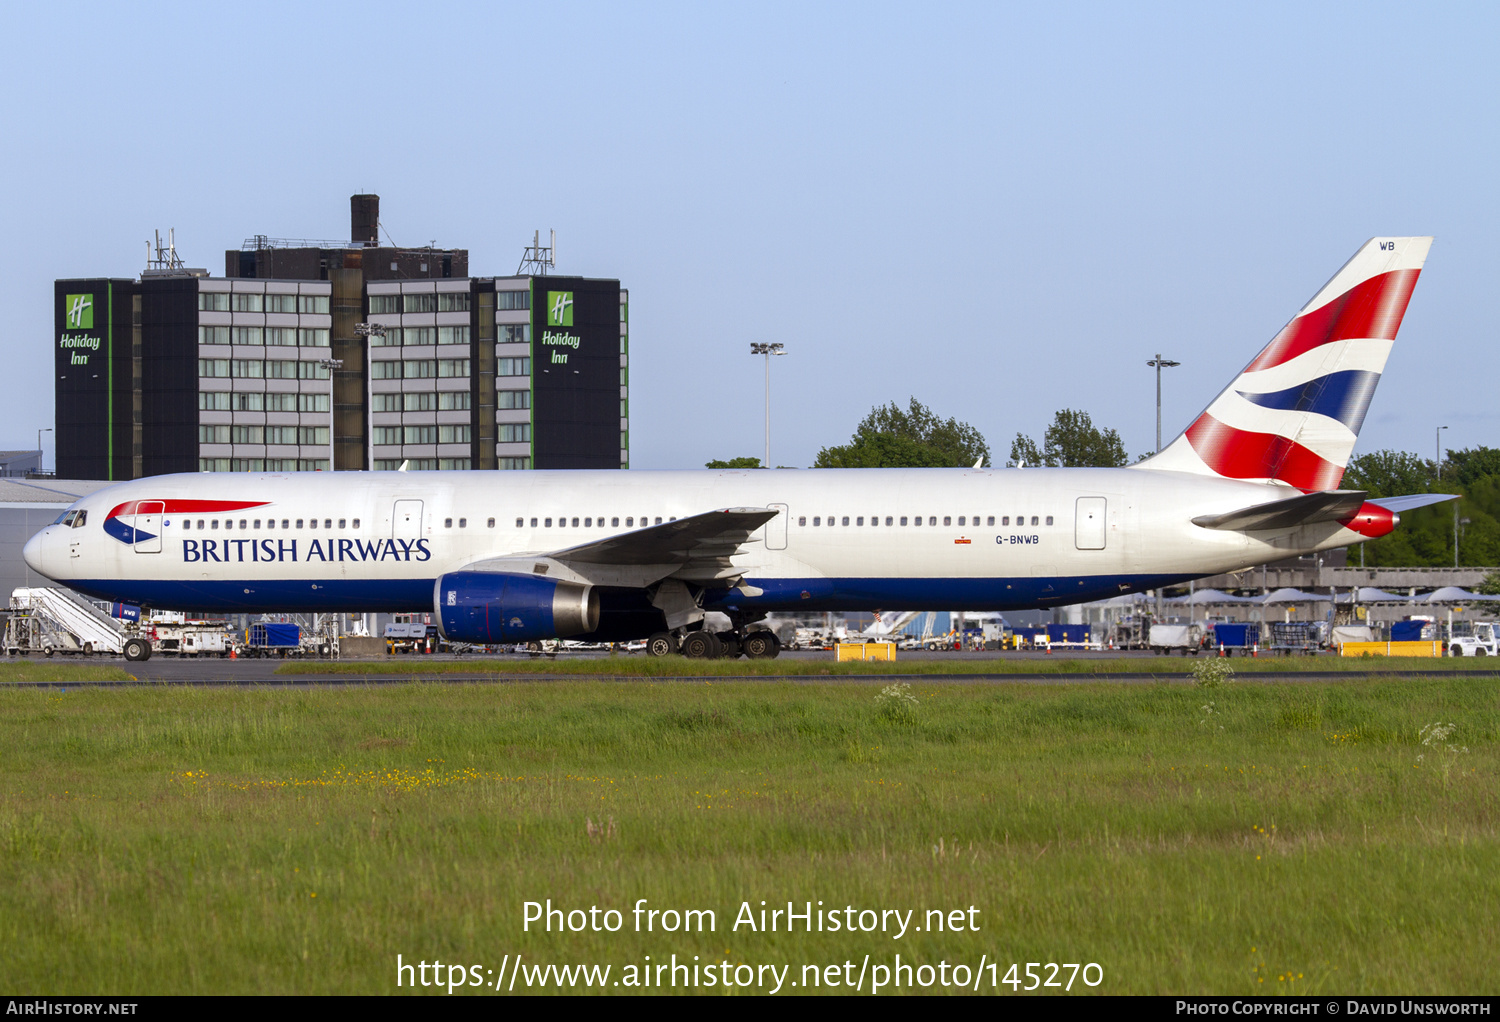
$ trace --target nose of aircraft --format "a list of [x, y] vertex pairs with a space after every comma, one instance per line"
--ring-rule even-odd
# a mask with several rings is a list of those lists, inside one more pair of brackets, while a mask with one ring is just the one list
[[25, 561], [30, 568], [40, 574], [46, 575], [44, 557], [47, 530], [43, 530], [29, 539], [23, 547], [23, 556]]

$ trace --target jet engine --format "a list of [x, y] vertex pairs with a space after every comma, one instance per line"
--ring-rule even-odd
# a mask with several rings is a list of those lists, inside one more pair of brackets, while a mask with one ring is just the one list
[[516, 642], [581, 635], [596, 630], [600, 620], [600, 599], [595, 587], [510, 573], [463, 571], [445, 574], [437, 580], [434, 594], [436, 615], [441, 633], [446, 640], [483, 644]]

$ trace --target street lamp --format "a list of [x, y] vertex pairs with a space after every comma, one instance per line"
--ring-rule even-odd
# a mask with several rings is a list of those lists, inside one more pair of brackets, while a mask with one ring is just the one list
[[1161, 423], [1161, 369], [1179, 366], [1182, 363], [1164, 359], [1159, 352], [1153, 360], [1149, 360], [1146, 364], [1156, 369], [1156, 420], [1155, 449], [1153, 453], [1160, 453], [1162, 444]]
[[[367, 393], [366, 398], [366, 469], [374, 470], [373, 450], [373, 413], [372, 384], [368, 370], [366, 376]], [[368, 338], [377, 337], [384, 338], [389, 328], [385, 324], [373, 323], [357, 323], [354, 328], [357, 335]], [[365, 362], [365, 367], [371, 366], [367, 351]]]
[[321, 366], [329, 370], [330, 386], [330, 463], [329, 470], [333, 471], [335, 467], [335, 422], [334, 399], [334, 371], [342, 368], [343, 359], [324, 358], [317, 363]]
[[[38, 430], [38, 444], [37, 446], [39, 458], [38, 465], [38, 475], [42, 474], [44, 470], [44, 463], [41, 434], [45, 432], [50, 432], [55, 431], [51, 428], [43, 428]], [[56, 457], [54, 461], [56, 465]]]
[[1440, 436], [1441, 438], [1441, 431], [1450, 428], [1445, 425], [1436, 427], [1435, 432], [1435, 462], [1436, 478], [1440, 479], [1442, 462]]
[[770, 378], [769, 374], [770, 356], [786, 354], [784, 344], [778, 343], [751, 342], [751, 353], [765, 356], [765, 443], [763, 467], [771, 468], [770, 453], [769, 406], [770, 398]]

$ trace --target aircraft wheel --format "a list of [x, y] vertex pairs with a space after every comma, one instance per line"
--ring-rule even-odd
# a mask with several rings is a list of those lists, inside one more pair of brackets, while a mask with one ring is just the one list
[[743, 650], [746, 656], [751, 659], [767, 659], [775, 657], [778, 651], [773, 633], [766, 631], [755, 631], [747, 634], [742, 643]]
[[716, 635], [721, 645], [722, 650], [720, 657], [727, 659], [737, 659], [742, 653], [742, 647], [738, 636], [731, 632]]
[[53, 657], [54, 653], [54, 649], [50, 646], [46, 646], [43, 650], [45, 657], [49, 658]]
[[677, 645], [672, 635], [667, 632], [659, 632], [650, 636], [646, 643], [646, 652], [648, 656], [661, 657], [677, 652]]
[[147, 661], [150, 655], [150, 646], [148, 642], [139, 638], [131, 638], [124, 643], [123, 651], [125, 660], [133, 662]]
[[694, 659], [714, 659], [722, 653], [722, 645], [716, 636], [708, 632], [700, 630], [688, 633], [682, 642], [682, 652], [686, 657]]

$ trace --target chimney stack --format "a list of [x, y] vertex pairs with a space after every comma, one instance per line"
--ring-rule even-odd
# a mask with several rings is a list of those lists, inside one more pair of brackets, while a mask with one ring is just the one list
[[351, 239], [353, 243], [371, 246], [378, 246], [379, 196], [372, 194], [358, 194], [351, 196]]

